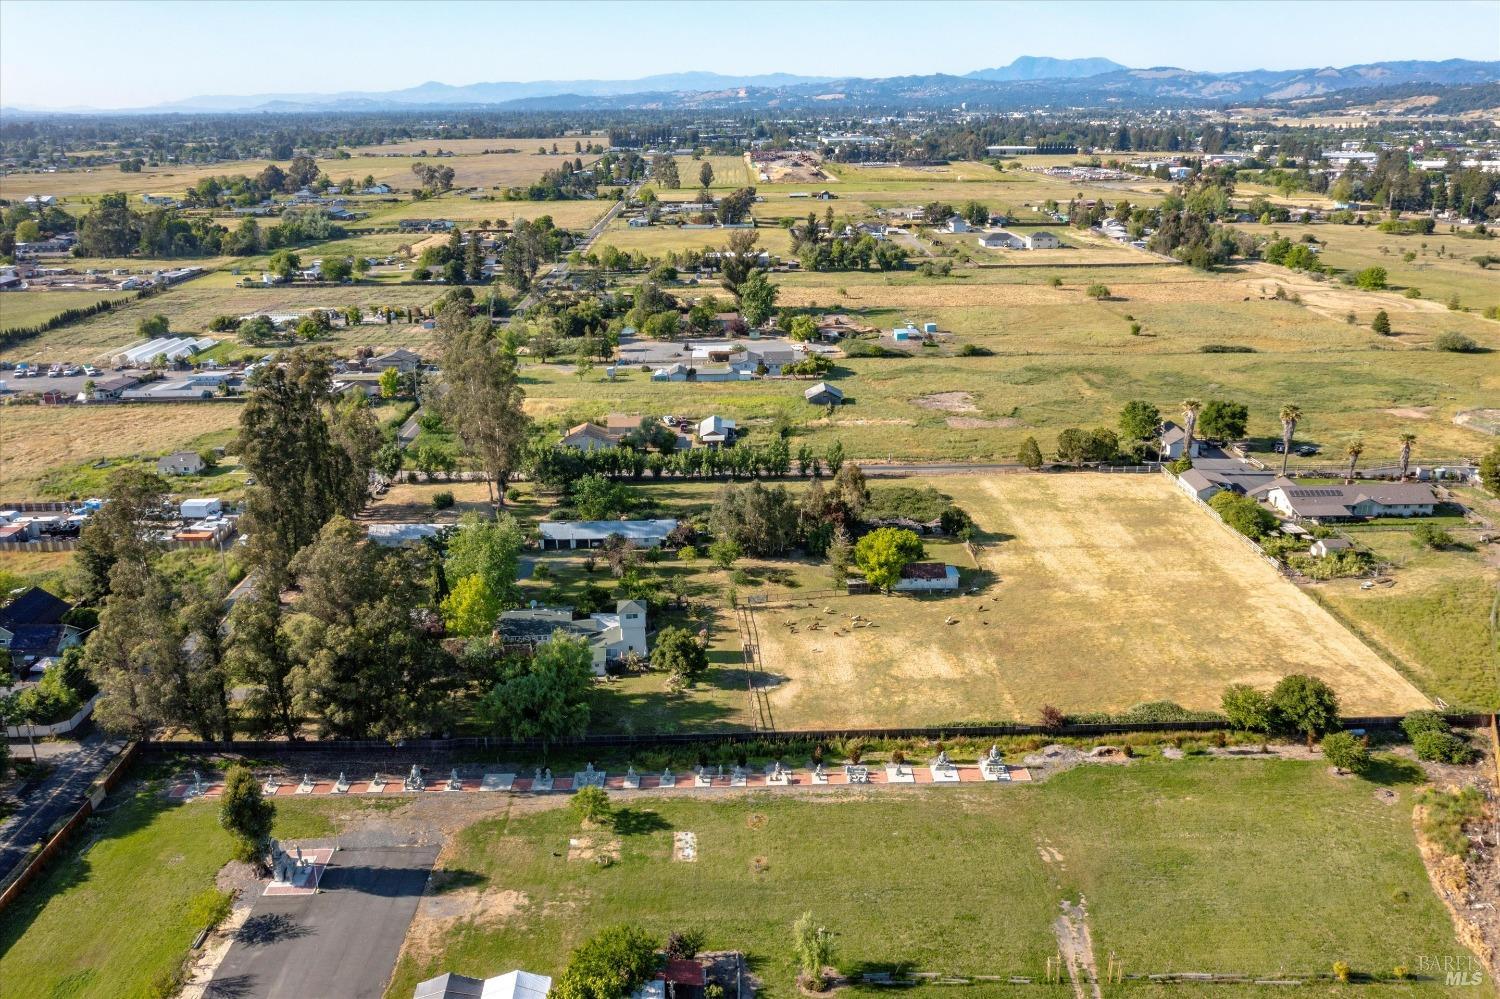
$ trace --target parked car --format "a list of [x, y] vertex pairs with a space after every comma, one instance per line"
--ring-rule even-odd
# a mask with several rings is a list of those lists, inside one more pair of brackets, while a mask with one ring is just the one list
[[1319, 448], [1312, 445], [1301, 445], [1296, 450], [1296, 454], [1303, 457], [1310, 457], [1319, 453]]
[[61, 364], [57, 363], [53, 363], [49, 368], [48, 373], [48, 377], [57, 377], [61, 376], [63, 370]]
[[83, 368], [83, 375], [90, 377], [95, 377], [100, 374], [99, 370], [95, 367], [91, 365], [85, 365]]
[[1278, 441], [1273, 446], [1273, 452], [1277, 454], [1283, 453], [1285, 449], [1283, 444]]

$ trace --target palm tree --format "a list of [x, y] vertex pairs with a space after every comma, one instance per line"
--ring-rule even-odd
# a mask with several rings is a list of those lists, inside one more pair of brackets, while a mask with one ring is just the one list
[[1400, 443], [1399, 478], [1404, 479], [1407, 474], [1413, 446], [1417, 439], [1416, 434], [1409, 432], [1404, 432], [1397, 437]]
[[1202, 407], [1201, 401], [1194, 398], [1188, 398], [1182, 404], [1182, 411], [1184, 416], [1186, 437], [1184, 446], [1183, 457], [1192, 458], [1194, 436], [1198, 415]]
[[1355, 438], [1349, 442], [1346, 448], [1346, 453], [1349, 459], [1349, 463], [1346, 478], [1346, 484], [1353, 484], [1356, 465], [1364, 449], [1364, 445], [1361, 439]]
[[1288, 403], [1281, 408], [1279, 416], [1283, 429], [1281, 475], [1286, 475], [1293, 436], [1298, 423], [1302, 415], [1299, 407]]

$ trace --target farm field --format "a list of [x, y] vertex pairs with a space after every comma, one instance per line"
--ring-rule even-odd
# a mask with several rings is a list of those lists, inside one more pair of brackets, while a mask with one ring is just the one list
[[[213, 319], [223, 315], [343, 308], [354, 303], [368, 308], [381, 305], [427, 307], [440, 293], [440, 288], [414, 284], [386, 285], [371, 283], [316, 287], [292, 285], [238, 288], [229, 274], [215, 274], [183, 284], [166, 292], [32, 338], [19, 346], [0, 352], [0, 359], [17, 360], [44, 358], [86, 362], [139, 339], [137, 328], [142, 320], [158, 313], [168, 316], [172, 331], [202, 334]], [[430, 331], [399, 325], [366, 325], [354, 330], [336, 329], [325, 342], [340, 344], [420, 345], [430, 340]]]
[[[13, 405], [0, 408], [0, 498], [15, 499], [46, 497], [65, 498], [75, 492], [92, 495], [102, 476], [77, 477], [80, 467], [96, 460], [130, 458], [138, 455], [154, 457], [181, 448], [195, 449], [224, 444], [232, 438], [241, 411], [238, 403], [132, 403], [128, 404], [54, 407]], [[59, 471], [63, 478], [48, 478]]]
[[[368, 207], [369, 216], [355, 223], [356, 227], [384, 226], [412, 218], [441, 218], [464, 224], [477, 224], [483, 221], [503, 220], [512, 223], [519, 219], [534, 220], [544, 216], [551, 217], [555, 225], [565, 229], [586, 230], [614, 203], [606, 200], [545, 201], [541, 202], [493, 200], [451, 195], [424, 201], [401, 201], [395, 204], [375, 204]], [[420, 238], [422, 234], [405, 234], [402, 239], [408, 242]]]
[[[514, 149], [521, 153], [534, 154], [539, 145], [549, 147], [556, 142], [560, 151], [571, 151], [576, 140], [586, 145], [607, 141], [607, 136], [599, 134], [568, 137], [564, 139], [536, 137], [502, 137], [488, 138], [438, 137], [406, 140], [355, 147], [348, 150], [355, 155], [364, 155], [436, 153], [439, 149], [462, 155], [480, 154], [489, 150]], [[582, 153], [568, 155], [587, 155]]]
[[[1324, 244], [1318, 258], [1330, 266], [1351, 272], [1374, 266], [1386, 268], [1390, 283], [1398, 294], [1411, 286], [1419, 289], [1424, 298], [1443, 311], [1449, 295], [1457, 295], [1462, 303], [1480, 313], [1490, 306], [1500, 305], [1500, 271], [1482, 269], [1472, 258], [1478, 256], [1500, 257], [1500, 240], [1463, 238], [1444, 231], [1441, 225], [1432, 235], [1405, 235], [1379, 232], [1375, 226], [1327, 224], [1309, 225], [1286, 223], [1264, 226], [1257, 224], [1238, 224], [1234, 227], [1263, 238], [1285, 237], [1299, 242], [1303, 235], [1312, 235]], [[1409, 251], [1416, 258], [1408, 263], [1402, 256]]]
[[[1196, 709], [1216, 709], [1224, 686], [1238, 682], [1268, 687], [1288, 672], [1318, 674], [1338, 691], [1349, 713], [1400, 713], [1426, 704], [1428, 700], [1367, 647], [1183, 498], [1160, 475], [957, 476], [932, 482], [972, 515], [984, 534], [974, 595], [928, 600], [900, 600], [876, 595], [841, 598], [756, 614], [765, 671], [787, 679], [770, 694], [778, 728], [942, 724], [964, 720], [1030, 720], [1045, 703], [1070, 711], [1121, 711], [1135, 704], [1165, 699]], [[833, 627], [857, 613], [875, 625], [835, 635]], [[955, 551], [948, 559], [968, 569]]]
[[[349, 178], [361, 180], [368, 175], [401, 191], [417, 186], [410, 165], [420, 161], [453, 167], [455, 187], [501, 187], [525, 184], [540, 178], [543, 172], [561, 163], [564, 156], [536, 155], [538, 141], [495, 139], [487, 148], [515, 148], [517, 153], [471, 153], [439, 158], [405, 153], [401, 155], [355, 155], [349, 158], [319, 158], [318, 167], [336, 182]], [[0, 175], [0, 198], [16, 201], [32, 194], [48, 194], [86, 205], [89, 197], [118, 191], [133, 195], [149, 193], [181, 194], [202, 179], [213, 176], [256, 175], [273, 161], [267, 160], [240, 160], [204, 165], [147, 167], [138, 173], [125, 173], [114, 167]], [[434, 140], [417, 144], [435, 152], [439, 144]], [[586, 164], [597, 157], [581, 156]], [[576, 157], [571, 152], [566, 156], [570, 162]], [[286, 161], [276, 163], [284, 169]]]
[[[609, 244], [622, 251], [637, 251], [653, 256], [662, 256], [669, 252], [693, 249], [720, 249], [727, 245], [729, 234], [737, 230], [718, 228], [695, 229], [667, 225], [633, 228], [621, 220], [615, 220], [601, 233], [594, 246], [595, 251]], [[784, 228], [761, 226], [755, 230], [759, 236], [757, 247], [775, 254], [786, 254], [790, 252], [790, 235]]]
[[16, 292], [0, 295], [0, 331], [38, 325], [69, 309], [89, 307], [101, 301], [121, 301], [134, 297], [133, 293], [121, 293], [106, 289], [99, 290]]
[[[1393, 760], [1384, 770], [1398, 801], [1382, 805], [1364, 780], [1335, 780], [1317, 763], [1194, 759], [1075, 769], [1039, 784], [1010, 787], [796, 795], [751, 794], [716, 802], [665, 797], [628, 800], [618, 829], [582, 833], [568, 809], [511, 810], [458, 832], [437, 863], [458, 882], [423, 902], [386, 997], [405, 997], [419, 980], [447, 971], [478, 976], [517, 966], [557, 975], [570, 949], [604, 926], [633, 921], [657, 936], [688, 927], [703, 930], [709, 949], [743, 949], [768, 998], [798, 995], [786, 939], [791, 923], [805, 910], [836, 932], [835, 963], [843, 971], [892, 970], [1003, 976], [979, 987], [985, 995], [1069, 995], [1067, 987], [1004, 986], [1004, 975], [1044, 978], [1060, 901], [1086, 898], [1095, 955], [1101, 970], [1112, 952], [1131, 975], [1183, 970], [1325, 974], [1336, 959], [1378, 974], [1425, 953], [1459, 953], [1446, 913], [1432, 894], [1412, 840], [1410, 810], [1415, 767]], [[619, 855], [609, 867], [563, 858], [571, 841]], [[1360, 987], [1378, 995], [1437, 994], [1442, 986], [1429, 982]], [[670, 860], [677, 831], [695, 833], [699, 858], [689, 865]], [[1131, 995], [1166, 995], [1183, 986], [1131, 985]], [[953, 988], [926, 984], [909, 994], [948, 995]], [[1220, 994], [1255, 995], [1264, 990], [1238, 986]], [[1212, 919], [1213, 934], [1184, 911]]]

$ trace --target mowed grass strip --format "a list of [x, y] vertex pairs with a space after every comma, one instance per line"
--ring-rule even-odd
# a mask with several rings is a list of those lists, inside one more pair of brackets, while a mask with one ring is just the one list
[[[573, 947], [604, 926], [629, 920], [664, 938], [672, 929], [701, 928], [711, 949], [743, 949], [770, 996], [795, 995], [788, 932], [803, 910], [836, 932], [836, 964], [844, 971], [904, 969], [959, 974], [1044, 976], [1060, 900], [1086, 898], [1100, 969], [1113, 951], [1131, 974], [1182, 971], [1326, 974], [1337, 959], [1358, 970], [1388, 973], [1396, 963], [1415, 967], [1420, 954], [1459, 953], [1445, 912], [1431, 893], [1411, 838], [1409, 789], [1398, 784], [1398, 804], [1378, 804], [1367, 781], [1333, 778], [1321, 764], [1192, 759], [1074, 770], [1033, 786], [830, 793], [813, 797], [759, 793], [726, 799], [632, 797], [617, 829], [581, 831], [564, 807], [481, 822], [460, 833], [439, 864], [455, 874], [455, 888], [424, 903], [386, 996], [405, 997], [419, 980], [447, 971], [482, 977], [515, 967], [556, 975]], [[608, 867], [568, 857], [571, 839], [584, 836], [595, 849], [618, 845], [619, 859]], [[698, 860], [672, 861], [673, 835], [680, 830], [697, 834]], [[1381, 769], [1385, 780], [1411, 780], [1410, 770], [1393, 764]], [[999, 982], [984, 982], [982, 995], [1009, 994]], [[919, 995], [945, 994], [941, 986], [925, 986]], [[1132, 992], [1156, 994], [1141, 982]]]

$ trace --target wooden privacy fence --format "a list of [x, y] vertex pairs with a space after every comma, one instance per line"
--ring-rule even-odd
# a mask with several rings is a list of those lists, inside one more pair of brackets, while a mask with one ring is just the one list
[[0, 890], [0, 914], [16, 900], [24, 890], [64, 848], [71, 837], [86, 821], [108, 794], [119, 784], [138, 752], [138, 744], [131, 743], [90, 787], [89, 795], [74, 813], [66, 819], [34, 854], [8, 874], [8, 879]]

